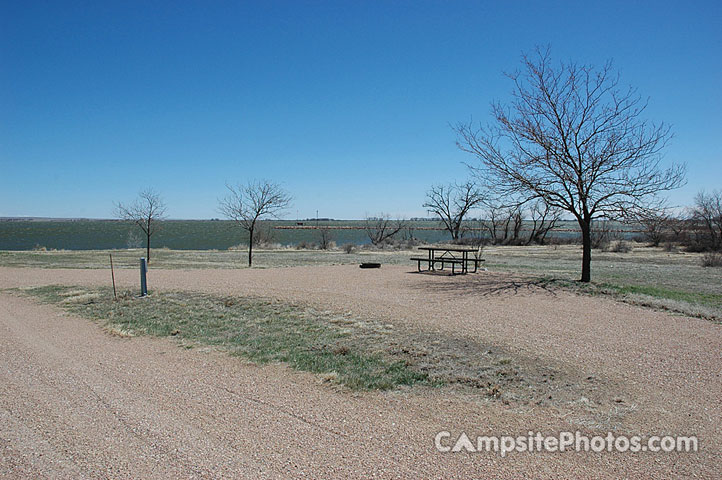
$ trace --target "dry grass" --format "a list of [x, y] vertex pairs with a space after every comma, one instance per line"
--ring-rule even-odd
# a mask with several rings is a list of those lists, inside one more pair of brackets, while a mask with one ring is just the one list
[[[0, 251], [0, 266], [15, 267], [65, 268], [110, 268], [109, 254], [113, 255], [114, 266], [119, 269], [138, 268], [140, 258], [145, 256], [145, 249], [128, 249], [126, 250], [86, 250], [78, 251], [62, 250], [42, 252], [38, 251]], [[411, 251], [390, 250], [382, 251], [365, 250], [357, 248], [348, 253], [344, 250], [327, 251], [317, 250], [301, 250], [282, 248], [280, 249], [254, 249], [253, 268], [268, 268], [313, 265], [356, 264], [366, 262], [376, 262], [390, 264], [403, 264], [408, 262]], [[247, 250], [205, 250], [201, 251], [185, 250], [153, 249], [150, 268], [175, 269], [234, 269], [247, 268]]]
[[88, 305], [96, 302], [100, 300], [100, 294], [96, 293], [85, 293], [65, 295], [62, 295], [66, 297], [60, 303], [64, 305]]
[[137, 336], [137, 334], [135, 331], [128, 329], [121, 325], [108, 323], [104, 326], [104, 330], [110, 335], [122, 338], [131, 338]]

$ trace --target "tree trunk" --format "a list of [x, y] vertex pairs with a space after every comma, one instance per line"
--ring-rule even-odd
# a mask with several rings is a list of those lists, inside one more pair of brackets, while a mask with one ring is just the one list
[[591, 218], [579, 219], [579, 222], [582, 232], [583, 251], [582, 262], [582, 267], [581, 282], [590, 282], [591, 276], [591, 252], [592, 248], [591, 229]]
[[147, 234], [147, 241], [146, 245], [147, 255], [147, 262], [150, 263], [150, 245], [151, 235], [149, 234]]
[[253, 238], [254, 228], [252, 227], [249, 231], [249, 239], [248, 260], [248, 266], [251, 267], [252, 265], [252, 256]]

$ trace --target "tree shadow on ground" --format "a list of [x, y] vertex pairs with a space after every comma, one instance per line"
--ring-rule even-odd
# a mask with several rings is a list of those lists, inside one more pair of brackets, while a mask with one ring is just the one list
[[493, 272], [480, 272], [475, 274], [457, 275], [449, 275], [448, 273], [422, 272], [413, 271], [408, 273], [425, 278], [424, 280], [410, 287], [432, 293], [438, 293], [483, 296], [508, 295], [517, 295], [539, 293], [555, 296], [562, 287], [549, 277], [535, 277], [516, 274]]

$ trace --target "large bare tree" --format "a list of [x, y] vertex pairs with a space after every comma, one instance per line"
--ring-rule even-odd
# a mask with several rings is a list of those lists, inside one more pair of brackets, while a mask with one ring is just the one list
[[146, 237], [146, 249], [147, 261], [150, 262], [151, 237], [158, 231], [159, 227], [158, 221], [165, 219], [166, 206], [160, 195], [153, 190], [149, 188], [140, 192], [137, 199], [132, 204], [123, 204], [119, 202], [116, 205], [116, 216], [121, 219], [132, 222], [142, 230]]
[[661, 153], [671, 137], [670, 128], [664, 124], [652, 124], [642, 118], [646, 105], [635, 89], [622, 87], [610, 61], [600, 68], [572, 63], [553, 64], [548, 50], [538, 49], [533, 57], [524, 55], [522, 72], [508, 75], [514, 84], [513, 97], [508, 104], [492, 103], [493, 122], [486, 126], [476, 126], [468, 122], [457, 125], [457, 144], [462, 150], [474, 154], [481, 162], [473, 168], [478, 177], [492, 184], [493, 188], [505, 194], [525, 196], [529, 199], [540, 198], [549, 206], [569, 212], [577, 221], [582, 232], [583, 246], [581, 282], [589, 282], [591, 277], [591, 236], [593, 218], [618, 218], [644, 207], [648, 208], [658, 199], [657, 194], [684, 184], [684, 166], [661, 167]]
[[277, 184], [265, 180], [249, 182], [244, 185], [226, 185], [229, 193], [219, 201], [219, 211], [249, 233], [248, 250], [248, 267], [252, 266], [252, 252], [255, 239], [255, 233], [260, 221], [266, 219], [275, 218], [290, 205], [291, 197]]
[[429, 212], [439, 217], [445, 228], [451, 235], [453, 241], [458, 241], [462, 232], [463, 220], [470, 210], [483, 201], [484, 196], [480, 190], [475, 186], [473, 182], [469, 181], [462, 184], [438, 185], [432, 186], [426, 195], [426, 201], [423, 205]]

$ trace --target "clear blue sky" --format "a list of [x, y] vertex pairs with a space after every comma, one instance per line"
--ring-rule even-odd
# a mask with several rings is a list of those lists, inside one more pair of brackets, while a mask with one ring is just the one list
[[488, 119], [490, 100], [508, 98], [511, 85], [502, 72], [516, 69], [522, 52], [550, 43], [555, 58], [600, 64], [612, 57], [624, 81], [651, 98], [647, 118], [672, 123], [675, 135], [664, 161], [688, 163], [688, 185], [671, 196], [675, 204], [689, 203], [697, 190], [722, 188], [722, 1], [587, 2], [341, 1], [325, 2], [119, 1], [55, 2], [0, 0], [0, 216], [111, 217], [113, 201], [133, 199], [140, 189], [150, 185], [165, 197], [171, 218], [217, 218], [217, 199], [224, 194], [224, 184], [264, 177], [281, 183], [296, 199], [287, 216], [351, 218], [382, 212], [410, 217], [423, 215], [424, 192], [432, 183], [465, 178], [471, 157], [457, 150], [450, 122]]

